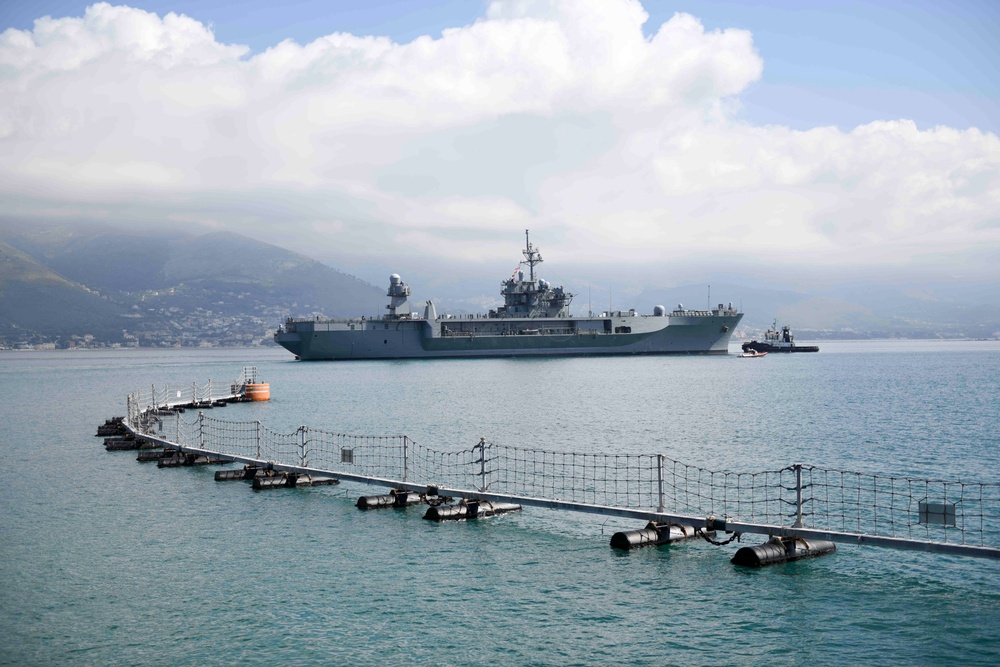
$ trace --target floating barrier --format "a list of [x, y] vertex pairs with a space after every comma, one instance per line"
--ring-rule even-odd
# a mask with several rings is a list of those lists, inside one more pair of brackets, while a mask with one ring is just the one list
[[159, 445], [144, 438], [107, 438], [104, 443], [106, 451], [124, 451], [164, 449]]
[[364, 496], [359, 498], [356, 504], [357, 508], [361, 510], [395, 507], [406, 507], [423, 503], [424, 499], [420, 494], [410, 491], [395, 489], [388, 494], [373, 496]]
[[332, 477], [319, 477], [308, 475], [299, 475], [292, 473], [283, 473], [272, 476], [254, 476], [252, 489], [257, 490], [266, 490], [280, 488], [293, 488], [301, 486], [316, 486], [335, 485], [340, 483], [340, 480]]
[[510, 503], [468, 500], [454, 505], [447, 505], [433, 506], [428, 509], [423, 518], [427, 520], [437, 521], [473, 519], [503, 514], [522, 510], [521, 505]]
[[252, 487], [255, 490], [264, 490], [280, 488], [287, 488], [295, 486], [295, 482], [284, 475], [271, 477], [254, 477]]
[[[433, 479], [454, 496], [471, 498], [454, 507], [429, 484], [421, 499], [432, 507], [423, 518], [431, 520], [460, 520], [520, 510], [521, 505], [661, 522], [615, 536], [613, 547], [627, 549], [691, 538], [691, 531], [680, 526], [701, 526], [729, 534], [731, 538], [717, 542], [699, 529], [694, 533], [721, 547], [747, 534], [802, 536], [741, 550], [732, 562], [759, 566], [834, 552], [833, 542], [1000, 559], [996, 535], [998, 484], [897, 478], [795, 464], [780, 469], [734, 474], [695, 468], [661, 455], [557, 452], [481, 442], [470, 449], [447, 453], [416, 445], [405, 435], [351, 435], [301, 426], [293, 433], [278, 433], [256, 421], [226, 422], [199, 412], [195, 420], [181, 418], [171, 407], [221, 401], [238, 402], [249, 399], [244, 392], [247, 385], [258, 385], [255, 368], [249, 366], [225, 398], [213, 394], [211, 380], [204, 389], [193, 382], [189, 391], [175, 388], [133, 392], [126, 397], [127, 417], [108, 420], [97, 429], [106, 437], [123, 436], [122, 427], [139, 438], [191, 453], [188, 457], [169, 452], [157, 460], [163, 466], [214, 462], [195, 453], [263, 466], [296, 475], [322, 474], [380, 486], [393, 485], [422, 490], [414, 481]], [[358, 504], [365, 509], [410, 504], [415, 498], [368, 496]], [[293, 481], [285, 478], [264, 483], [267, 487], [290, 486]], [[684, 513], [664, 512], [681, 497]], [[503, 503], [470, 500], [484, 496]], [[337, 482], [332, 480], [306, 480], [314, 484]], [[794, 516], [790, 529], [778, 528]], [[731, 510], [737, 511], [738, 521], [728, 517]], [[813, 526], [803, 525], [805, 515]]]
[[[627, 550], [640, 547], [662, 545], [694, 538], [698, 536], [697, 529], [691, 526], [676, 524], [662, 524], [655, 522], [649, 522], [644, 529], [638, 530], [618, 532], [613, 535], [610, 542], [612, 548]], [[702, 531], [710, 537], [714, 537], [716, 531]]]
[[363, 510], [383, 508], [396, 507], [396, 500], [394, 495], [390, 494], [385, 495], [365, 496], [359, 497], [356, 503], [356, 508]]
[[157, 464], [159, 468], [174, 467], [179, 467], [199, 465], [216, 465], [230, 463], [231, 460], [201, 455], [187, 454], [180, 452], [174, 452], [159, 459]]
[[137, 461], [142, 462], [147, 462], [158, 461], [166, 455], [166, 450], [161, 448], [159, 449], [154, 449], [139, 451], [137, 457]]
[[214, 477], [215, 481], [234, 481], [238, 480], [243, 481], [248, 480], [252, 480], [260, 474], [265, 472], [265, 469], [261, 467], [246, 465], [242, 469], [232, 470], [217, 471]]
[[307, 475], [297, 475], [296, 486], [321, 486], [336, 485], [340, 483], [340, 480], [332, 477], [328, 477]]
[[109, 437], [104, 439], [104, 446], [107, 451], [127, 451], [140, 449], [142, 442], [133, 437], [121, 436], [123, 437]]
[[159, 468], [170, 467], [176, 467], [186, 465], [191, 465], [191, 463], [186, 462], [189, 460], [187, 456], [178, 452], [170, 452], [158, 460], [157, 464]]
[[759, 545], [743, 547], [737, 551], [731, 560], [732, 564], [750, 567], [761, 567], [773, 564], [820, 556], [836, 551], [836, 545], [831, 541], [806, 539], [802, 538], [787, 538], [773, 537], [767, 542]]
[[114, 418], [107, 419], [104, 424], [98, 426], [97, 430], [96, 437], [121, 436], [127, 434], [128, 432], [124, 425], [124, 417], [112, 417]]

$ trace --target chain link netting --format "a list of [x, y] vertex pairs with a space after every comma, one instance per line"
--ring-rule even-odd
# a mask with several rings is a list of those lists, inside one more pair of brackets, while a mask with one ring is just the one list
[[133, 426], [172, 442], [221, 454], [383, 480], [392, 480], [455, 489], [683, 515], [728, 517], [732, 521], [779, 526], [801, 525], [823, 530], [1000, 548], [1000, 484], [912, 479], [799, 465], [774, 470], [744, 473], [717, 471], [689, 465], [657, 454], [605, 454], [562, 452], [502, 445], [485, 441], [455, 452], [429, 448], [403, 435], [354, 435], [304, 427], [290, 433], [279, 433], [256, 421], [226, 421], [203, 415], [195, 415], [129, 409]]

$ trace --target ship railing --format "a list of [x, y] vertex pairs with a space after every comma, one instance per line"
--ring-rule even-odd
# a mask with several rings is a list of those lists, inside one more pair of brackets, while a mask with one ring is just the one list
[[[385, 318], [381, 316], [343, 317], [323, 317], [318, 316], [310, 318], [288, 318], [285, 323], [286, 330], [294, 330], [294, 326], [299, 323], [328, 324], [333, 323], [340, 324], [361, 323], [363, 322], [392, 320], [394, 318]], [[422, 317], [412, 318], [395, 318], [398, 319], [423, 319]]]
[[148, 389], [138, 389], [128, 395], [126, 401], [127, 412], [126, 420], [127, 424], [137, 428], [155, 422], [159, 412], [171, 412], [179, 407], [187, 407], [196, 408], [211, 405], [219, 401], [230, 400], [243, 396], [247, 383], [257, 382], [257, 367], [249, 366], [244, 368], [237, 380], [226, 382], [220, 382], [209, 379], [202, 385], [196, 382], [180, 384], [151, 384]]
[[534, 336], [541, 335], [568, 336], [610, 333], [603, 330], [585, 330], [574, 327], [566, 327], [562, 328], [546, 327], [535, 328], [524, 327], [514, 329], [477, 331], [457, 329], [448, 329], [441, 332], [441, 337], [467, 338], [471, 336]]
[[698, 317], [719, 316], [730, 316], [735, 315], [735, 311], [731, 313], [728, 309], [720, 311], [718, 310], [674, 310], [669, 312], [668, 314], [674, 316]]
[[343, 480], [420, 491], [433, 484], [445, 495], [515, 502], [525, 505], [761, 534], [822, 539], [851, 544], [870, 545], [1000, 559], [1000, 484], [924, 479], [873, 474], [800, 464], [756, 472], [730, 472], [689, 465], [660, 454], [579, 453], [517, 447], [482, 440], [471, 448], [452, 451], [427, 447], [404, 435], [356, 435], [302, 426], [291, 432], [278, 432], [257, 421], [228, 421], [193, 412], [164, 414], [157, 409], [174, 395], [153, 388], [128, 395], [129, 425], [134, 432], [168, 447], [304, 474], [339, 477]]

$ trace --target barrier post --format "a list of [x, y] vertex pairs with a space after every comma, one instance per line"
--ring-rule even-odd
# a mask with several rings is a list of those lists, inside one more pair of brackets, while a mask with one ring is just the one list
[[795, 522], [793, 523], [793, 527], [798, 528], [804, 527], [802, 519], [803, 515], [802, 478], [802, 464], [796, 464], [792, 466], [795, 472], [796, 478], [796, 507]]
[[663, 480], [664, 464], [665, 456], [659, 453], [657, 457], [658, 499], [658, 512], [662, 513], [665, 510]]
[[480, 457], [479, 461], [480, 465], [480, 479], [481, 477], [480, 491], [485, 492], [487, 488], [485, 477], [486, 479], [485, 438], [481, 437], [478, 447]]
[[298, 430], [299, 435], [300, 463], [301, 467], [307, 467], [306, 448], [306, 435], [307, 427], [301, 425]]

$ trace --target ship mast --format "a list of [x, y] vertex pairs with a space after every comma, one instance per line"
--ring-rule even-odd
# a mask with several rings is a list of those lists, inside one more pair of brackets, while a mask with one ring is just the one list
[[534, 270], [535, 264], [542, 263], [543, 261], [539, 251], [535, 250], [529, 240], [529, 230], [525, 229], [526, 241], [526, 248], [523, 252], [525, 260], [520, 263], [529, 265], [529, 277], [531, 282], [534, 282], [535, 278]]

